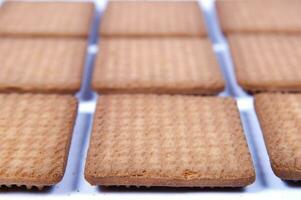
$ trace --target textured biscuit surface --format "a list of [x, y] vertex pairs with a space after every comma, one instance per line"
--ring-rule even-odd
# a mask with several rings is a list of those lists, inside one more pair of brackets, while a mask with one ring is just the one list
[[301, 180], [301, 136], [300, 132], [301, 116], [301, 94], [295, 94], [263, 93], [255, 96], [255, 103], [256, 109], [263, 132], [272, 167], [275, 174], [281, 178], [287, 180]]
[[93, 81], [93, 88], [102, 93], [110, 93], [117, 92], [122, 93], [126, 92], [131, 93], [174, 93], [197, 94], [214, 94], [223, 90], [224, 86], [224, 82], [210, 42], [206, 39], [188, 38], [130, 38], [107, 38], [102, 40], [100, 47], [100, 52], [97, 58]]
[[181, 187], [186, 186], [223, 186], [244, 186], [254, 182], [254, 170], [240, 122], [238, 112], [234, 100], [226, 98], [192, 96], [146, 95], [102, 95], [99, 100], [95, 117], [94, 126], [88, 154], [85, 172], [86, 179], [93, 185], [118, 185], [171, 186]]
[[0, 108], [1, 106], [0, 118], [0, 185], [9, 185], [13, 184], [31, 186], [39, 186], [52, 185], [60, 181], [63, 176], [67, 159], [72, 132], [76, 114], [77, 106], [76, 99], [68, 95], [49, 95], [17, 94], [0, 94]]
[[66, 36], [87, 37], [89, 32], [93, 13], [93, 3], [67, 2], [5, 2], [0, 9], [0, 35], [10, 35], [33, 36]]
[[252, 92], [265, 91], [301, 91], [301, 73], [300, 69], [301, 61], [301, 36], [289, 35], [266, 34], [262, 35], [254, 34], [233, 34], [229, 36], [229, 42], [234, 62], [239, 84], [245, 89]]
[[82, 39], [74, 39], [28, 38], [24, 39], [18, 38], [0, 38], [0, 61], [1, 65], [0, 70], [0, 91], [22, 91], [41, 92], [45, 93], [50, 92], [76, 92], [80, 87], [86, 49], [86, 41]]
[[301, 14], [301, 1], [299, 0], [255, 0], [217, 0], [217, 9], [222, 29], [225, 33], [240, 32], [301, 32], [301, 20], [300, 22]]
[[100, 34], [104, 36], [203, 36], [207, 35], [201, 11], [197, 2], [190, 1], [182, 2], [152, 1], [153, 2], [141, 1], [110, 1], [104, 14], [100, 29]]

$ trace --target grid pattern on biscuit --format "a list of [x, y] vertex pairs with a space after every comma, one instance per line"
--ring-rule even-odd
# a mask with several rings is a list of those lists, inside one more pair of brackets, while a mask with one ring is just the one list
[[252, 91], [281, 90], [288, 91], [301, 90], [301, 73], [300, 69], [301, 59], [301, 37], [293, 35], [275, 35], [271, 34], [263, 35], [257, 35], [255, 34], [245, 35], [234, 34], [229, 36], [229, 42], [239, 83], [246, 89]]
[[44, 95], [22, 94], [0, 94], [0, 108], [1, 106], [0, 118], [0, 184], [49, 185], [57, 183], [62, 177], [64, 173], [71, 136], [77, 108], [77, 104], [74, 97], [66, 95]]
[[300, 132], [301, 116], [301, 94], [274, 94], [264, 93], [255, 96], [256, 111], [258, 115], [269, 154], [272, 166], [277, 175], [284, 179], [301, 179], [301, 136]]
[[301, 32], [301, 20], [300, 22], [301, 14], [301, 1], [297, 0], [285, 0], [287, 1], [279, 0], [245, 0], [247, 1], [239, 0], [217, 0], [217, 9], [221, 26], [223, 31], [227, 33], [236, 32]]
[[93, 12], [94, 11], [92, 3], [69, 2], [5, 2], [0, 9], [0, 35], [19, 35], [62, 36], [88, 36]]
[[[86, 170], [86, 178], [93, 184], [128, 184], [137, 185], [135, 181], [131, 182], [131, 178], [138, 178], [146, 181], [141, 185], [154, 185], [148, 179], [161, 180], [161, 185], [175, 184], [177, 180], [184, 181], [182, 186], [192, 186], [189, 181], [194, 181], [195, 186], [206, 186], [206, 181], [215, 186], [227, 185], [226, 181], [229, 180], [234, 186], [237, 180], [244, 179], [240, 184], [245, 185], [251, 182], [254, 177], [254, 173], [249, 152], [242, 130], [237, 109], [234, 100], [226, 98], [186, 96], [152, 95], [102, 95], [99, 100], [94, 121], [94, 126], [87, 159]], [[123, 178], [129, 181], [122, 180], [118, 183], [106, 182], [102, 182], [102, 179]]]
[[190, 1], [184, 2], [173, 2], [161, 1], [145, 2], [147, 1], [133, 2], [129, 1], [125, 2], [119, 1], [115, 2], [111, 1], [108, 5], [104, 14], [100, 29], [101, 35], [106, 36], [203, 36], [207, 35], [205, 26], [200, 8], [197, 2]]
[[224, 86], [224, 82], [218, 65], [210, 43], [207, 39], [181, 38], [169, 38], [159, 39], [161, 38], [135, 39], [124, 38], [112, 39], [107, 38], [102, 40], [100, 47], [100, 52], [97, 58], [93, 82], [93, 87], [100, 92], [112, 92], [116, 91], [121, 92], [132, 92], [183, 93], [216, 93], [222, 90]]
[[80, 87], [86, 49], [86, 41], [81, 39], [72, 39], [30, 38], [25, 39], [17, 38], [0, 38], [0, 61], [1, 65], [0, 70], [0, 91], [7, 90], [15, 90], [39, 92], [76, 92]]

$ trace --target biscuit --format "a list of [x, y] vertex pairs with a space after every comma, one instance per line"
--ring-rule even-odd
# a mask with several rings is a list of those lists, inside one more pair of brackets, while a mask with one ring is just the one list
[[196, 38], [103, 38], [100, 47], [100, 54], [97, 56], [93, 81], [93, 88], [101, 93], [170, 93], [193, 94], [215, 94], [223, 90], [224, 86], [224, 81], [221, 73], [210, 42], [206, 39]]
[[301, 91], [301, 73], [300, 69], [301, 61], [301, 37], [296, 35], [261, 34], [231, 34], [229, 37], [229, 43], [234, 61], [238, 82], [244, 89], [251, 92], [272, 91]]
[[75, 2], [71, 3], [65, 2], [4, 2], [0, 9], [0, 35], [35, 36], [61, 36], [84, 37], [88, 36], [94, 10], [94, 5], [91, 3]]
[[0, 70], [0, 92], [6, 91], [37, 92], [48, 93], [52, 92], [59, 93], [74, 93], [80, 89], [82, 73], [85, 59], [86, 47], [86, 40], [82, 39], [45, 38], [0, 38], [0, 61], [1, 65]]
[[229, 98], [192, 96], [146, 95], [102, 95], [99, 99], [94, 120], [94, 125], [89, 148], [85, 170], [85, 178], [93, 185], [120, 185], [190, 187], [239, 187], [251, 184], [254, 180], [254, 171], [250, 155], [241, 125], [238, 111], [234, 100]]
[[255, 95], [255, 104], [256, 110], [262, 129], [272, 168], [275, 174], [282, 179], [287, 180], [301, 180], [301, 136], [300, 132], [301, 116], [301, 94], [291, 94], [269, 93]]
[[0, 185], [26, 185], [29, 189], [33, 186], [41, 187], [56, 184], [62, 179], [65, 170], [72, 133], [76, 115], [77, 107], [77, 103], [74, 97], [67, 95], [16, 94], [0, 94], [0, 108], [1, 106], [0, 118]]
[[130, 36], [128, 37], [139, 36], [190, 36], [194, 37], [205, 36], [207, 35], [203, 16], [200, 8], [197, 2], [192, 1], [180, 2], [156, 1], [123, 1], [112, 1], [109, 2], [103, 17], [100, 28], [100, 34], [103, 36]]
[[301, 14], [301, 0], [263, 0], [217, 0], [216, 5], [220, 23], [223, 31], [227, 34], [235, 32], [281, 32], [292, 33], [301, 32], [301, 20], [300, 22]]

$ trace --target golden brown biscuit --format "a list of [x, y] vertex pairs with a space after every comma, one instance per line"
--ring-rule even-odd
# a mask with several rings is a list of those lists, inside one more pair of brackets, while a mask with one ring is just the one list
[[234, 61], [238, 82], [245, 90], [253, 92], [268, 91], [301, 91], [301, 73], [300, 69], [301, 61], [301, 37], [296, 35], [259, 34], [231, 34], [229, 37], [229, 43]]
[[61, 180], [64, 174], [76, 113], [77, 107], [77, 103], [74, 97], [67, 95], [45, 95], [23, 94], [0, 94], [0, 108], [1, 106], [0, 118], [0, 185], [26, 185], [29, 189], [33, 186], [41, 187], [56, 184]]
[[179, 2], [157, 1], [113, 1], [109, 2], [105, 12], [101, 23], [100, 32], [101, 36], [206, 36], [207, 34], [203, 17], [198, 3], [193, 1]]
[[301, 0], [233, 0], [217, 0], [216, 5], [220, 23], [223, 31], [226, 33], [241, 32], [296, 32], [301, 33], [301, 20], [300, 22], [301, 14]]
[[64, 36], [87, 37], [89, 33], [94, 7], [92, 3], [76, 2], [71, 3], [69, 2], [5, 2], [0, 8], [0, 35], [37, 36]]
[[301, 94], [291, 94], [269, 93], [255, 95], [255, 104], [256, 110], [262, 129], [270, 159], [271, 165], [275, 174], [282, 179], [289, 180], [301, 180], [301, 136], [300, 132], [301, 116]]
[[210, 42], [207, 39], [193, 38], [106, 38], [101, 41], [100, 52], [97, 58], [93, 81], [93, 88], [102, 93], [170, 93], [193, 94], [215, 94], [223, 90], [224, 86], [224, 82]]
[[58, 93], [74, 93], [79, 90], [80, 86], [86, 50], [86, 40], [82, 39], [44, 38], [0, 38], [0, 61], [1, 65], [0, 70], [0, 91], [5, 91], [38, 92], [49, 93], [53, 92]]
[[92, 136], [89, 148], [85, 171], [85, 178], [93, 185], [127, 185], [144, 186], [203, 187], [207, 186], [218, 187], [240, 187], [253, 183], [255, 176], [250, 155], [241, 125], [238, 111], [234, 100], [229, 98], [191, 96], [147, 95], [102, 95], [99, 100], [96, 111]]

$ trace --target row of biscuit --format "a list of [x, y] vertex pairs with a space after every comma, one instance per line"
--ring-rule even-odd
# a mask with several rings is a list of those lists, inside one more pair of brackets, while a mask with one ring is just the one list
[[300, 19], [301, 15], [301, 1], [297, 0], [267, 0], [263, 1], [257, 0], [248, 0], [244, 1], [236, 0], [218, 0], [216, 5], [222, 30], [226, 34], [233, 57], [236, 74], [240, 86], [247, 91], [255, 94], [255, 106], [262, 129], [272, 168], [276, 175], [282, 179], [289, 180], [301, 180], [301, 138], [299, 125], [301, 117], [301, 94], [298, 94], [301, 90], [301, 23]]
[[[100, 96], [96, 111], [94, 125], [87, 161], [85, 174], [88, 181], [94, 185], [197, 186], [244, 186], [254, 181], [254, 171], [249, 151], [243, 133], [235, 101], [230, 98], [201, 96], [217, 94], [224, 88], [224, 82], [209, 41], [200, 9], [196, 2], [110, 2], [102, 22], [100, 33], [102, 37], [99, 56], [97, 58], [93, 80], [93, 88], [99, 92], [109, 94]], [[83, 36], [72, 28], [70, 19], [77, 19], [77, 26], [87, 27], [90, 21], [82, 19], [91, 17], [92, 8], [89, 4], [81, 5], [77, 14], [75, 7], [68, 12], [67, 4], [57, 3], [5, 3], [0, 9], [0, 21], [4, 19], [17, 22], [9, 24], [5, 34], [10, 36], [6, 49], [15, 56], [13, 60], [11, 56], [2, 57], [9, 64], [2, 79], [13, 84], [3, 87], [3, 91], [14, 91], [48, 93], [60, 93], [73, 92], [79, 89], [84, 53], [83, 42], [76, 47], [79, 38], [69, 36]], [[40, 186], [55, 184], [62, 178], [65, 168], [74, 120], [76, 107], [74, 98], [66, 95], [53, 95], [12, 94], [3, 96], [2, 104], [8, 109], [1, 122], [3, 146], [2, 151], [0, 176], [1, 184], [35, 185]], [[37, 109], [28, 115], [29, 104]], [[178, 94], [198, 94], [199, 96], [183, 96]], [[131, 95], [119, 93], [151, 93]], [[42, 24], [54, 24], [49, 27]], [[8, 122], [16, 120], [13, 124]], [[74, 40], [74, 44], [68, 43]]]
[[224, 89], [224, 81], [205, 28], [205, 22], [198, 3], [194, 1], [111, 1], [106, 8], [100, 27], [101, 40], [92, 83], [95, 90], [101, 93], [98, 101], [86, 164], [85, 175], [87, 181], [93, 185], [116, 185], [194, 187], [242, 187], [254, 182], [255, 175], [250, 154], [243, 132], [235, 100], [230, 97], [221, 97], [215, 96]]
[[81, 80], [87, 45], [87, 39], [94, 9], [92, 3], [42, 2], [21, 2], [9, 1], [3, 3], [0, 8], [0, 99], [0, 185], [10, 186], [15, 185], [24, 185], [28, 188], [35, 186], [39, 188], [58, 183], [64, 175], [74, 125], [77, 113], [77, 101], [73, 94], [80, 89]]

